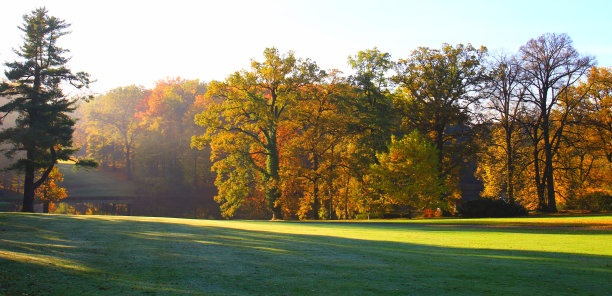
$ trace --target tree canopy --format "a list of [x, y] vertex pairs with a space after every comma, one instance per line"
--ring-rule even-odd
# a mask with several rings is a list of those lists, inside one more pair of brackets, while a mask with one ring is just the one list
[[[437, 208], [453, 211], [461, 198], [485, 197], [525, 206], [531, 210], [552, 212], [596, 199], [605, 201], [612, 193], [612, 155], [610, 109], [612, 86], [609, 68], [595, 68], [595, 58], [579, 54], [566, 34], [545, 34], [530, 40], [515, 53], [489, 56], [487, 49], [466, 44], [443, 44], [438, 48], [420, 47], [395, 60], [377, 47], [360, 51], [348, 57], [349, 74], [333, 69], [321, 69], [314, 61], [272, 48], [265, 48], [262, 59], [251, 61], [250, 68], [234, 72], [221, 81], [188, 80], [178, 77], [157, 81], [152, 88], [130, 85], [109, 90], [82, 104], [80, 98], [64, 95], [65, 88], [86, 89], [90, 82], [88, 74], [68, 69], [68, 50], [58, 47], [58, 40], [67, 34], [69, 25], [40, 8], [24, 16], [24, 42], [16, 51], [18, 60], [6, 63], [6, 80], [0, 83], [0, 95], [7, 100], [0, 108], [4, 122], [0, 137], [5, 154], [25, 182], [4, 175], [3, 187], [24, 191], [23, 211], [32, 211], [35, 192], [44, 195], [61, 177], [54, 173], [56, 161], [74, 159], [73, 139], [81, 147], [77, 156], [95, 158], [105, 168], [124, 175], [140, 187], [137, 192], [167, 201], [157, 207], [175, 207], [193, 217], [300, 219], [351, 219], [365, 214], [386, 217]], [[78, 124], [71, 116], [81, 117]]]

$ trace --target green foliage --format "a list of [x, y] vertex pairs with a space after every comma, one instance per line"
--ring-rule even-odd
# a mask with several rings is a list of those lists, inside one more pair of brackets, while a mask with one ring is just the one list
[[438, 174], [437, 149], [416, 130], [399, 140], [392, 137], [388, 153], [377, 153], [378, 164], [373, 164], [369, 177], [369, 183], [374, 192], [375, 199], [380, 198], [379, 203], [394, 205], [405, 205], [411, 208], [421, 209], [425, 207], [447, 207], [443, 202], [444, 185]]
[[349, 64], [356, 73], [348, 77], [348, 81], [356, 88], [356, 94], [353, 101], [354, 115], [358, 121], [349, 126], [355, 135], [357, 143], [366, 154], [357, 154], [357, 164], [361, 164], [363, 169], [367, 168], [374, 159], [377, 152], [385, 151], [392, 132], [396, 129], [396, 112], [392, 105], [392, 99], [389, 89], [392, 84], [387, 74], [394, 64], [389, 53], [384, 53], [374, 48], [369, 50], [361, 51], [355, 56], [349, 57]]
[[80, 169], [85, 169], [96, 168], [100, 165], [99, 164], [95, 159], [91, 158], [84, 158], [76, 160], [74, 168], [77, 170]]
[[243, 207], [245, 200], [253, 195], [257, 188], [253, 188], [258, 184], [258, 180], [257, 176], [253, 170], [249, 170], [249, 161], [240, 155], [234, 154], [216, 162], [212, 169], [216, 172], [217, 176], [215, 181], [215, 185], [218, 189], [218, 193], [215, 199], [220, 205], [222, 215], [227, 218], [240, 217], [239, 212], [244, 211]]
[[390, 85], [390, 81], [387, 75], [388, 71], [394, 66], [389, 53], [383, 53], [375, 47], [372, 49], [358, 52], [357, 56], [349, 56], [349, 65], [356, 71], [355, 75], [349, 77], [349, 79], [353, 85], [357, 86], [363, 93], [368, 103], [373, 106], [382, 100], [384, 100], [388, 93], [388, 89]]
[[414, 51], [409, 58], [400, 60], [397, 67], [397, 74], [392, 78], [400, 86], [396, 102], [402, 111], [401, 129], [405, 131], [416, 129], [423, 133], [437, 148], [440, 175], [444, 177], [448, 185], [449, 193], [457, 193], [457, 186], [460, 171], [465, 161], [472, 156], [474, 151], [471, 107], [478, 104], [481, 95], [480, 91], [487, 76], [484, 60], [487, 54], [486, 48], [477, 49], [469, 45], [459, 44], [455, 46], [444, 44], [441, 49], [432, 49], [425, 47], [421, 47]]
[[355, 215], [355, 219], [360, 220], [378, 219], [382, 219], [384, 218], [384, 214], [381, 212], [374, 212], [370, 213], [362, 213]]
[[576, 210], [586, 210], [595, 212], [604, 211], [612, 211], [612, 195], [606, 192], [597, 191], [585, 195], [581, 197], [570, 198], [565, 205], [565, 209]]
[[461, 204], [458, 208], [458, 212], [462, 217], [471, 218], [498, 217], [511, 217], [526, 216], [528, 213], [525, 207], [516, 203], [509, 203], [503, 200], [499, 199], [478, 198], [473, 200], [467, 201]]

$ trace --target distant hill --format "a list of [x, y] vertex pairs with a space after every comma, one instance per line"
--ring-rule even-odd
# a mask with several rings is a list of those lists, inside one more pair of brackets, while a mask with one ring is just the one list
[[120, 200], [131, 199], [137, 197], [137, 187], [135, 183], [124, 179], [117, 175], [97, 169], [84, 169], [74, 170], [74, 164], [70, 163], [58, 163], [59, 171], [65, 176], [62, 185], [68, 191], [68, 196], [67, 201], [95, 199], [100, 200], [108, 200], [113, 199]]

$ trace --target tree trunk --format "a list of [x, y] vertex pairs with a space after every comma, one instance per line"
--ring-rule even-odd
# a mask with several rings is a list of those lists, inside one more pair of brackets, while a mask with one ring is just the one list
[[280, 205], [276, 205], [276, 201], [280, 198], [281, 194], [280, 190], [275, 186], [274, 187], [268, 188], [266, 190], [266, 198], [267, 204], [269, 208], [272, 212], [272, 216], [271, 220], [283, 219], [282, 218], [282, 214]]
[[555, 194], [554, 179], [553, 168], [552, 153], [549, 149], [546, 152], [546, 165], [545, 176], [547, 188], [547, 206], [546, 211], [553, 213], [557, 212]]
[[506, 128], [506, 138], [507, 174], [507, 191], [508, 203], [512, 204], [515, 202], [514, 195], [513, 184], [514, 172], [513, 153], [514, 153], [512, 145], [512, 131], [508, 128]]
[[198, 183], [198, 176], [197, 172], [198, 166], [198, 158], [197, 151], [194, 155], [194, 164], [193, 171], [194, 169], [193, 185], [193, 189], [196, 190]]
[[313, 213], [313, 219], [320, 219], [321, 217], [319, 215], [321, 203], [318, 196], [318, 185], [316, 179], [315, 180], [313, 183], [313, 205], [312, 209]]
[[[313, 217], [314, 219], [318, 219], [322, 218], [319, 215], [321, 203], [319, 199], [318, 192], [319, 192], [318, 183], [318, 179], [316, 176], [313, 181], [313, 207], [312, 209], [313, 213]], [[313, 170], [316, 175], [319, 167], [319, 163], [317, 155], [315, 154], [313, 158]]]
[[438, 151], [438, 164], [439, 172], [442, 178], [443, 170], [443, 161], [444, 141], [444, 133], [445, 127], [443, 126], [439, 126], [437, 127], [436, 128], [436, 135], [435, 144]]
[[555, 197], [553, 166], [553, 155], [552, 150], [553, 148], [550, 142], [550, 129], [548, 116], [543, 117], [543, 131], [542, 129], [544, 141], [545, 166], [543, 178], [546, 184], [547, 206], [546, 204], [545, 210], [552, 213], [557, 212]]
[[125, 151], [126, 165], [126, 171], [127, 179], [130, 180], [132, 179], [131, 166], [131, 154], [129, 142], [126, 139], [125, 143], [126, 153]]
[[276, 129], [270, 129], [270, 140], [266, 148], [267, 152], [266, 171], [267, 174], [266, 179], [267, 185], [266, 192], [266, 200], [268, 207], [273, 213], [272, 220], [282, 219], [282, 214], [280, 205], [275, 204], [281, 196], [281, 192], [279, 186], [279, 155], [277, 146]]
[[344, 201], [345, 205], [344, 212], [344, 219], [347, 220], [349, 219], [349, 212], [348, 208], [349, 204], [348, 198], [349, 200], [349, 192], [350, 176], [349, 178], [347, 174], [347, 181], [345, 187], [345, 197]]
[[[34, 171], [34, 166], [28, 161], [25, 168], [24, 187], [23, 203], [22, 208], [22, 212], [34, 212]], [[27, 160], [30, 160], [32, 158], [32, 154], [31, 150], [27, 150]]]
[[538, 200], [537, 211], [546, 211], [546, 201], [544, 193], [544, 185], [543, 178], [540, 177], [540, 165], [538, 143], [537, 139], [538, 139], [537, 127], [532, 127], [534, 128], [533, 137], [533, 150], [534, 172], [534, 178]]

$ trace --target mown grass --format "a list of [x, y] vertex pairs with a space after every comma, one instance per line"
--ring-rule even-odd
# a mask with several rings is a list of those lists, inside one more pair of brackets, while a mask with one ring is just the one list
[[482, 218], [464, 219], [448, 218], [426, 219], [398, 219], [384, 220], [380, 219], [372, 220], [363, 220], [359, 222], [385, 223], [398, 223], [421, 224], [456, 225], [478, 225], [501, 226], [562, 227], [612, 227], [612, 223], [611, 214], [607, 213], [599, 214], [595, 213], [578, 215], [576, 214], [566, 214], [562, 213], [560, 214], [550, 215], [538, 217], [534, 216], [515, 218]]
[[[422, 222], [315, 223], [247, 221], [221, 221], [166, 218], [44, 215], [38, 214], [0, 213], [0, 294], [65, 295], [371, 295], [608, 295], [612, 288], [612, 230], [564, 227], [548, 228], [526, 227], [468, 227], [455, 220], [455, 225]], [[493, 220], [489, 224], [504, 223], [516, 223], [522, 219]], [[612, 216], [598, 216], [598, 223], [611, 223]], [[565, 222], [547, 222], [563, 226]]]

